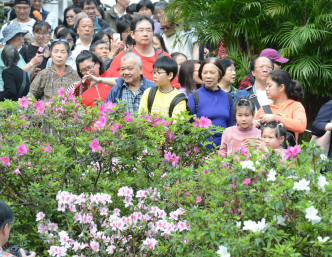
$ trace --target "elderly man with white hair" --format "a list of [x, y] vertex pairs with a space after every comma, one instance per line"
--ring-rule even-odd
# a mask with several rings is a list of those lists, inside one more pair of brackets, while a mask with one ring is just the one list
[[123, 101], [127, 106], [127, 111], [133, 114], [137, 113], [142, 95], [146, 89], [154, 86], [153, 81], [147, 80], [142, 74], [142, 63], [141, 58], [137, 54], [132, 52], [128, 52], [121, 57], [120, 70], [120, 75], [121, 77], [116, 80], [116, 84], [111, 90], [106, 100], [108, 102], [116, 103], [119, 101]]

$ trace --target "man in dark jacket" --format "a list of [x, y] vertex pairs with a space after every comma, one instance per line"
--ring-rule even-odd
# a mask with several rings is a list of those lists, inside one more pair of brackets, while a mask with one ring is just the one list
[[96, 15], [97, 5], [98, 7], [96, 0], [82, 0], [80, 4], [80, 6], [81, 10], [87, 14], [89, 18], [93, 21], [94, 25], [94, 32], [96, 33], [105, 28], [109, 27], [108, 23], [104, 20], [102, 19], [98, 19], [98, 17]]
[[141, 58], [137, 54], [132, 52], [128, 52], [121, 57], [120, 70], [120, 78], [116, 80], [116, 84], [111, 90], [106, 100], [108, 102], [116, 103], [120, 101], [124, 102], [127, 106], [127, 111], [133, 114], [137, 112], [139, 107], [140, 101], [144, 91], [148, 88], [153, 87], [154, 85], [153, 81], [147, 80], [142, 74], [142, 63]]

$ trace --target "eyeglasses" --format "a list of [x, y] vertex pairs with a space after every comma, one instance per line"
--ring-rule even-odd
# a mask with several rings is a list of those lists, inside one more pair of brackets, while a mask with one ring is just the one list
[[161, 30], [166, 31], [164, 30], [169, 30], [173, 27], [171, 26], [167, 26], [163, 27], [160, 27]]
[[64, 38], [60, 38], [60, 39], [55, 38], [54, 40], [53, 38], [53, 42], [67, 42], [68, 44], [68, 40]]
[[140, 34], [143, 34], [144, 32], [148, 33], [152, 33], [154, 31], [152, 29], [149, 28], [145, 29], [139, 29], [134, 31]]
[[158, 76], [164, 73], [168, 73], [164, 71], [153, 71], [152, 70], [151, 75], [156, 76], [154, 75]]
[[94, 11], [95, 9], [96, 11], [96, 7], [94, 6], [92, 7], [87, 7], [82, 9], [86, 11], [92, 10]]
[[260, 67], [256, 67], [256, 69], [260, 70], [260, 71], [264, 69], [272, 71], [270, 70], [274, 69], [270, 66], [258, 66]]
[[92, 70], [93, 70], [96, 64], [95, 62], [94, 65], [89, 66], [86, 68], [81, 70], [80, 68], [80, 72], [83, 74], [89, 73], [88, 72]]

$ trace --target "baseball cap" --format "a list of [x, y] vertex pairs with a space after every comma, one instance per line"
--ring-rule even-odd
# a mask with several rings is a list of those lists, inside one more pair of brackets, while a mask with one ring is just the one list
[[260, 57], [266, 57], [272, 60], [273, 61], [275, 61], [281, 63], [285, 63], [289, 61], [290, 60], [286, 58], [282, 58], [278, 52], [275, 49], [267, 48], [261, 51], [263, 52], [260, 53]]

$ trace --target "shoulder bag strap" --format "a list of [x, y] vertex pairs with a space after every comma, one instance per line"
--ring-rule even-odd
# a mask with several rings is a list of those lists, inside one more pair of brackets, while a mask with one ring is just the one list
[[248, 91], [250, 95], [250, 100], [251, 98], [254, 103], [257, 110], [261, 109], [260, 108], [260, 105], [258, 101], [257, 97], [254, 92], [253, 89], [252, 85], [251, 87], [247, 88], [247, 92]]
[[199, 96], [196, 90], [192, 91], [192, 93], [194, 98], [195, 110], [197, 114], [198, 111], [198, 106], [199, 100]]
[[158, 87], [154, 86], [156, 87], [152, 87], [149, 92], [148, 99], [148, 113], [151, 113], [153, 103], [156, 93], [158, 89]]
[[271, 109], [269, 105], [265, 105], [261, 107], [263, 108], [263, 109], [266, 114], [273, 114]]
[[18, 96], [19, 98], [22, 97], [22, 93], [23, 94], [25, 87], [26, 89], [26, 84], [27, 80], [26, 78], [27, 74], [26, 71], [23, 70], [23, 80], [18, 92]]
[[53, 72], [50, 70], [48, 70], [49, 75], [49, 79], [52, 89], [52, 96], [53, 98], [55, 94], [54, 90], [53, 79]]

